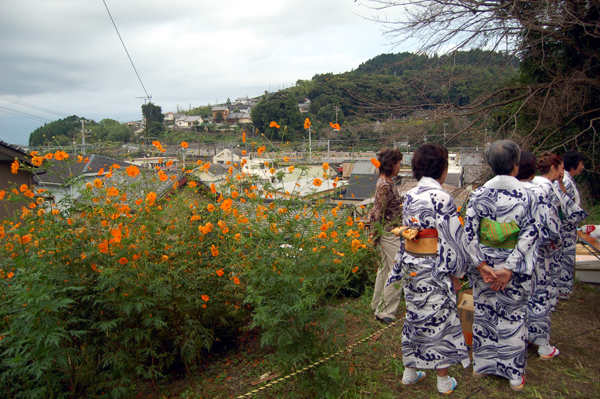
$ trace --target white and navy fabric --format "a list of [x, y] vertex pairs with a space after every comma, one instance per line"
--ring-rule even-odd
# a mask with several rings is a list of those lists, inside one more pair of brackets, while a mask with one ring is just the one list
[[[473, 262], [469, 271], [474, 295], [473, 351], [474, 372], [482, 374], [493, 374], [512, 380], [520, 378], [524, 374], [526, 363], [526, 351], [527, 331], [526, 327], [527, 305], [527, 296], [531, 289], [530, 281], [538, 254], [540, 232], [536, 218], [539, 214], [538, 209], [538, 202], [534, 194], [515, 178], [510, 176], [497, 176], [471, 194], [465, 220], [464, 230], [469, 243], [468, 250]], [[485, 218], [500, 223], [509, 223], [513, 220], [520, 229], [518, 243], [514, 249], [504, 249], [479, 245], [479, 231], [480, 221]], [[484, 261], [495, 270], [507, 269], [513, 272], [512, 276], [504, 290], [496, 292], [491, 289], [491, 284], [485, 283], [476, 268]]]
[[457, 208], [451, 196], [445, 192], [437, 181], [423, 176], [415, 188], [406, 193], [403, 204], [403, 221], [404, 225], [421, 229], [436, 229], [438, 233], [438, 247], [437, 256], [419, 257], [412, 256], [404, 251], [404, 240], [396, 257], [396, 261], [388, 284], [404, 279], [404, 291], [407, 311], [403, 329], [402, 344], [403, 362], [405, 367], [428, 369], [441, 369], [459, 363], [466, 367], [470, 364], [468, 353], [456, 307], [457, 301], [450, 276], [461, 278], [468, 267], [469, 259], [465, 251], [464, 233], [458, 217]]
[[[574, 276], [577, 236], [577, 223], [585, 218], [589, 215], [579, 207], [580, 203], [580, 195], [573, 178], [567, 171], [565, 171], [563, 181], [566, 191], [566, 195], [559, 190], [562, 199], [563, 211], [562, 231], [563, 243], [563, 247], [560, 256], [556, 256], [559, 260], [558, 295], [569, 295], [573, 293], [573, 280]], [[565, 217], [565, 213], [570, 207], [566, 205], [566, 201], [567, 197], [577, 205], [581, 211], [575, 213], [574, 217]]]
[[531, 291], [528, 297], [528, 312], [526, 322], [528, 333], [528, 341], [539, 346], [548, 346], [550, 341], [551, 313], [551, 298], [557, 296], [556, 281], [552, 280], [558, 276], [554, 260], [556, 252], [560, 250], [562, 243], [560, 232], [561, 221], [559, 215], [560, 203], [553, 190], [552, 182], [546, 178], [538, 176], [531, 182], [524, 182], [525, 186], [533, 192], [538, 202], [538, 218], [540, 230], [539, 250], [532, 277]]

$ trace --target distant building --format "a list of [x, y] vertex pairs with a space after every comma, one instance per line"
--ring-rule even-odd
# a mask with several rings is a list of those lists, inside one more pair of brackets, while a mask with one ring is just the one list
[[[16, 175], [12, 173], [11, 165], [16, 159], [25, 165], [32, 166], [30, 157], [27, 153], [20, 149], [7, 143], [0, 141], [0, 190], [5, 191], [7, 196], [10, 195], [10, 190], [14, 185], [19, 186], [25, 184], [30, 188], [33, 184], [33, 176], [30, 172], [19, 170]], [[0, 220], [3, 220], [14, 215], [15, 211], [26, 205], [25, 203], [13, 203], [6, 201], [6, 198], [0, 206]]]

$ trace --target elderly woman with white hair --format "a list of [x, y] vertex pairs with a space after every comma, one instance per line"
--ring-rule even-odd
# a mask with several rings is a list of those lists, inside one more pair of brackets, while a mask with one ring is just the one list
[[539, 229], [536, 219], [538, 203], [535, 195], [516, 178], [520, 154], [518, 144], [508, 140], [501, 140], [491, 144], [485, 151], [485, 158], [496, 176], [471, 194], [464, 227], [469, 243], [468, 251], [472, 260], [470, 276], [474, 292], [473, 355], [474, 377], [482, 378], [490, 374], [508, 378], [512, 390], [519, 391], [523, 390], [526, 359], [527, 329], [526, 325], [528, 293], [531, 289], [531, 277], [538, 254]]

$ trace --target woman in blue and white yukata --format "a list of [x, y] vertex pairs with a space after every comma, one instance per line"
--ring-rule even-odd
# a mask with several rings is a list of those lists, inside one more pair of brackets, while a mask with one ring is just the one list
[[[519, 167], [517, 178], [525, 184], [535, 195], [538, 201], [540, 233], [538, 259], [534, 269], [532, 281], [532, 289], [528, 299], [528, 312], [526, 325], [528, 330], [528, 342], [538, 346], [538, 353], [541, 360], [549, 360], [558, 356], [561, 352], [556, 348], [550, 345], [550, 339], [552, 299], [557, 297], [557, 286], [559, 266], [557, 259], [557, 254], [561, 254], [562, 243], [561, 230], [561, 215], [575, 221], [584, 215], [583, 211], [554, 186], [553, 181], [562, 177], [563, 169], [561, 158], [557, 154], [544, 153], [537, 159], [531, 152], [522, 152]], [[536, 164], [542, 175], [535, 177]]]
[[[554, 218], [559, 227], [560, 239], [554, 246], [547, 249], [551, 252], [543, 251], [548, 260], [550, 267], [550, 281], [551, 285], [550, 298], [551, 306], [553, 311], [557, 303], [558, 298], [560, 294], [560, 288], [564, 281], [561, 277], [567, 275], [562, 270], [562, 261], [564, 250], [565, 242], [571, 245], [571, 233], [570, 226], [576, 227], [578, 223], [588, 216], [586, 212], [562, 191], [556, 183], [562, 181], [564, 170], [564, 163], [559, 155], [548, 153], [544, 153], [537, 159], [537, 166], [541, 174], [533, 179], [532, 183], [540, 186], [545, 192], [551, 200]], [[569, 273], [571, 281], [571, 293], [572, 291], [572, 273]], [[573, 241], [575, 242], [576, 236]]]
[[[567, 219], [563, 219], [562, 227], [564, 243], [560, 259], [560, 270], [558, 282], [558, 298], [564, 300], [568, 300], [573, 292], [573, 284], [575, 263], [577, 236], [577, 224]], [[577, 188], [574, 178], [582, 173], [584, 169], [584, 158], [583, 154], [573, 151], [568, 151], [563, 154], [562, 159], [564, 163], [564, 178], [555, 183], [576, 205], [580, 206], [580, 194]]]
[[496, 176], [471, 194], [465, 220], [464, 230], [469, 242], [468, 251], [472, 259], [471, 267], [469, 271], [474, 293], [473, 352], [473, 374], [478, 379], [491, 374], [507, 378], [511, 390], [522, 391], [525, 381], [526, 353], [528, 332], [526, 326], [528, 295], [531, 289], [531, 277], [538, 255], [539, 228], [536, 218], [538, 214], [538, 202], [533, 193], [516, 178], [520, 156], [520, 150], [517, 144], [508, 140], [493, 142], [485, 151], [485, 158]]
[[415, 369], [435, 369], [438, 375], [437, 382], [438, 391], [443, 394], [451, 394], [457, 386], [456, 379], [447, 376], [449, 367], [459, 363], [466, 367], [470, 364], [468, 353], [457, 312], [457, 293], [461, 286], [459, 280], [464, 274], [470, 261], [465, 251], [464, 234], [453, 198], [441, 186], [447, 177], [448, 167], [448, 152], [443, 146], [436, 144], [425, 144], [415, 151], [412, 160], [413, 175], [418, 181], [418, 185], [406, 194], [403, 204], [403, 224], [419, 231], [416, 241], [403, 240], [388, 285], [404, 278], [404, 291], [406, 303], [406, 317], [403, 328], [402, 343], [403, 363], [405, 367], [402, 383], [407, 386], [416, 383], [426, 377], [425, 373]]

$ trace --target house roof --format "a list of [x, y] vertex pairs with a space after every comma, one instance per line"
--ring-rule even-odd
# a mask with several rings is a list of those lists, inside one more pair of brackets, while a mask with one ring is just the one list
[[215, 105], [217, 106], [212, 106], [212, 111], [221, 111], [228, 110], [228, 106], [226, 105]]
[[375, 167], [372, 163], [371, 161], [357, 161], [352, 164], [354, 165], [351, 171], [352, 176], [353, 175], [369, 175], [376, 174], [377, 169]]
[[360, 200], [364, 200], [371, 197], [375, 194], [375, 190], [378, 178], [378, 175], [374, 174], [360, 174], [358, 175], [352, 174], [348, 182], [348, 185], [344, 199]]
[[29, 155], [25, 151], [21, 149], [16, 146], [12, 145], [0, 140], [0, 162], [13, 162], [16, 158], [20, 161], [25, 163], [31, 166], [31, 159]]
[[251, 117], [250, 113], [244, 112], [235, 112], [228, 114], [228, 115], [226, 119], [240, 119], [249, 118]]
[[[88, 162], [73, 163], [69, 162], [54, 162], [53, 165], [48, 168], [48, 172], [42, 175], [37, 175], [35, 178], [36, 182], [39, 182], [55, 184], [63, 184], [69, 178], [83, 175], [96, 174], [100, 171], [101, 168], [104, 168], [104, 172], [107, 172], [111, 165], [116, 164], [122, 167], [127, 167], [133, 164], [128, 162], [117, 160], [94, 154], [83, 156], [88, 158]], [[70, 159], [76, 158], [77, 154], [70, 154]]]

